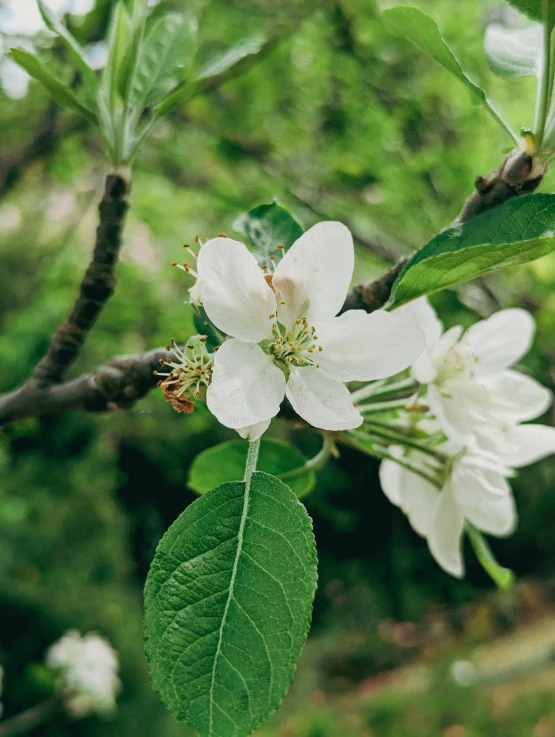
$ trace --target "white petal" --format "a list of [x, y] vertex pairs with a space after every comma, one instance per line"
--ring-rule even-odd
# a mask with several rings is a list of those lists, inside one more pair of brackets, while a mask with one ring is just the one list
[[478, 357], [477, 370], [481, 373], [495, 373], [503, 370], [512, 365], [528, 352], [532, 341], [535, 329], [535, 322], [531, 315], [523, 309], [504, 309], [485, 320], [481, 321], [472, 326], [461, 339], [461, 347]]
[[506, 434], [504, 451], [501, 455], [502, 461], [512, 468], [518, 468], [532, 464], [547, 456], [555, 453], [555, 427], [531, 424], [514, 427]]
[[426, 346], [420, 357], [416, 360], [412, 367], [412, 373], [415, 379], [421, 383], [428, 383], [434, 379], [437, 373], [431, 357], [431, 352], [438, 343], [443, 332], [443, 324], [439, 319], [434, 309], [428, 301], [426, 297], [422, 297], [411, 302], [395, 310], [392, 314], [402, 314], [415, 321], [423, 332], [425, 337]]
[[336, 431], [356, 428], [362, 424], [363, 418], [353, 405], [350, 393], [343, 384], [325, 373], [322, 368], [308, 367], [297, 368], [293, 367], [286, 388], [286, 395], [295, 411], [310, 424], [317, 428]]
[[202, 301], [208, 317], [217, 327], [228, 335], [247, 341], [258, 342], [272, 336], [270, 315], [276, 313], [276, 304], [275, 297], [254, 257], [242, 243], [228, 238], [216, 238], [209, 241], [201, 247], [198, 258], [198, 268], [199, 280], [202, 285]]
[[207, 391], [207, 404], [209, 409], [224, 426], [236, 429], [240, 429], [269, 420], [277, 414], [285, 393], [285, 378], [283, 372], [275, 366], [270, 356], [264, 353], [260, 347], [252, 343], [243, 342], [236, 339], [230, 339], [225, 342], [215, 354], [212, 381]]
[[291, 247], [279, 263], [273, 275], [273, 285], [276, 290], [278, 302], [284, 301], [285, 305], [279, 305], [280, 322], [288, 327], [295, 319], [305, 316], [310, 322], [335, 316], [341, 309], [348, 291], [354, 267], [354, 248], [351, 234], [347, 227], [340, 223], [331, 221], [318, 223], [303, 234]]
[[250, 441], [251, 442], [259, 439], [264, 433], [268, 428], [271, 422], [271, 418], [252, 425], [241, 428], [237, 428], [237, 432], [241, 437]]
[[[412, 527], [420, 536], [427, 537], [432, 514], [439, 493], [436, 487], [421, 477], [391, 460], [385, 460], [381, 463], [379, 472], [381, 486], [388, 499], [406, 514]], [[388, 449], [391, 454], [402, 457], [403, 453], [401, 448], [393, 446]], [[413, 452], [407, 457], [413, 465], [419, 465], [417, 455]]]
[[[408, 472], [404, 468], [394, 461], [385, 459], [381, 463], [379, 469], [379, 477], [382, 490], [390, 502], [396, 506], [400, 507], [401, 503], [404, 481], [404, 475]], [[390, 447], [388, 451], [392, 452], [394, 448]]]
[[516, 529], [518, 520], [513, 495], [510, 493], [500, 499], [483, 502], [479, 505], [470, 507], [466, 506], [460, 508], [466, 518], [480, 530], [486, 533], [499, 537], [504, 537], [513, 533]]
[[453, 498], [458, 504], [469, 506], [480, 505], [492, 500], [498, 500], [510, 494], [510, 488], [503, 474], [504, 469], [495, 458], [485, 454], [467, 453], [454, 463], [450, 483], [450, 487]]
[[339, 317], [315, 325], [319, 344], [322, 348], [316, 359], [323, 369], [341, 381], [367, 381], [389, 377], [407, 368], [418, 358], [425, 346], [424, 334], [412, 319], [403, 313], [388, 313], [380, 310], [369, 314], [361, 310], [349, 310]]
[[541, 415], [546, 411], [553, 401], [552, 392], [535, 380], [519, 372], [508, 370], [502, 373], [500, 377], [487, 381], [485, 385], [490, 393], [491, 411], [501, 421], [510, 423], [528, 421]]
[[474, 424], [473, 419], [469, 415], [467, 409], [464, 404], [460, 404], [451, 397], [445, 397], [440, 393], [435, 385], [429, 383], [426, 398], [431, 411], [435, 416], [443, 432], [447, 435], [448, 439], [457, 443], [464, 445], [471, 440]]
[[462, 557], [462, 536], [464, 524], [464, 519], [462, 513], [450, 494], [448, 485], [446, 485], [437, 498], [432, 515], [428, 539], [430, 551], [437, 562], [445, 571], [458, 578], [462, 578], [464, 574], [464, 565]]

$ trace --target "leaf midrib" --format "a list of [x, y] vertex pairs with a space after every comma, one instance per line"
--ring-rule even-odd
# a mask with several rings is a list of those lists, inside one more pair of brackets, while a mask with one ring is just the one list
[[233, 596], [235, 582], [244, 541], [244, 532], [248, 516], [248, 511], [252, 481], [252, 474], [244, 483], [245, 488], [243, 506], [237, 538], [237, 548], [232, 568], [232, 572], [229, 584], [229, 591], [222, 617], [214, 659], [211, 678], [209, 697], [209, 737], [213, 734], [214, 704], [214, 691], [216, 671], [221, 652], [223, 637], [223, 633], [226, 622], [229, 609]]

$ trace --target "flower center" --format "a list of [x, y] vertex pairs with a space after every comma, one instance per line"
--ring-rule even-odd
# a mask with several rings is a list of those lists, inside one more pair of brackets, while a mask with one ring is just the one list
[[[295, 320], [289, 331], [278, 322], [272, 323], [272, 329], [274, 340], [270, 343], [269, 348], [277, 360], [284, 362], [288, 365], [292, 363], [298, 366], [311, 366], [319, 368], [319, 364], [315, 360], [317, 353], [323, 351], [322, 346], [317, 344], [318, 338], [315, 327], [309, 325], [305, 316]], [[275, 315], [269, 316], [274, 319]]]
[[202, 336], [195, 336], [186, 346], [184, 350], [180, 349], [172, 338], [171, 346], [165, 346], [170, 353], [171, 359], [162, 360], [161, 364], [170, 368], [170, 372], [154, 372], [158, 375], [167, 377], [160, 382], [163, 389], [168, 389], [179, 398], [189, 389], [194, 397], [198, 397], [203, 385], [207, 387], [211, 382], [213, 367], [213, 356], [208, 353], [205, 344], [206, 338]]
[[473, 353], [461, 350], [457, 347], [453, 347], [448, 352], [438, 372], [436, 383], [441, 384], [451, 379], [471, 379], [475, 376], [476, 368], [479, 358]]

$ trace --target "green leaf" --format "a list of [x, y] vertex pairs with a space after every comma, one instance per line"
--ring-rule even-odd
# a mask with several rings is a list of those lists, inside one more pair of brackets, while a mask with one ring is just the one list
[[408, 6], [398, 6], [383, 11], [382, 15], [393, 30], [407, 39], [431, 57], [467, 87], [477, 101], [484, 106], [497, 123], [510, 135], [516, 139], [515, 135], [506, 125], [488, 99], [484, 91], [470, 79], [462, 69], [459, 63], [443, 38], [435, 21], [429, 16], [417, 8]]
[[59, 36], [66, 46], [69, 52], [71, 58], [76, 67], [81, 71], [86, 84], [90, 89], [95, 90], [97, 86], [97, 79], [94, 71], [87, 62], [83, 49], [71, 33], [60, 21], [56, 16], [44, 2], [44, 0], [38, 0], [38, 7], [45, 24], [50, 30]]
[[395, 282], [388, 308], [394, 308], [419, 297], [458, 283], [469, 280], [502, 267], [527, 263], [543, 256], [555, 250], [555, 195], [545, 194], [534, 194], [513, 199], [460, 225], [451, 228], [441, 233], [413, 255]]
[[195, 74], [190, 83], [183, 83], [170, 93], [160, 104], [156, 109], [156, 117], [158, 118], [200, 93], [217, 81], [221, 77], [225, 78], [228, 74], [237, 72], [237, 68], [249, 62], [251, 58], [259, 54], [267, 44], [265, 37], [258, 36], [245, 39], [209, 61]]
[[485, 38], [485, 51], [488, 62], [493, 71], [500, 76], [505, 77], [539, 76], [541, 72], [543, 26], [539, 24], [535, 24], [529, 27], [517, 30], [496, 24], [487, 27]]
[[266, 42], [266, 38], [261, 35], [257, 35], [243, 39], [233, 46], [223, 52], [216, 55], [205, 64], [201, 68], [195, 76], [195, 80], [203, 80], [218, 77], [237, 65], [240, 62], [249, 56], [256, 55], [262, 50]]
[[113, 112], [123, 100], [125, 80], [129, 73], [129, 63], [128, 46], [131, 40], [132, 22], [124, 3], [120, 0], [114, 7], [108, 37], [108, 59], [102, 75], [102, 84], [104, 95]]
[[310, 519], [304, 507], [284, 483], [266, 474], [258, 472], [253, 475], [249, 491], [243, 482], [225, 484], [202, 496], [186, 509], [163, 537], [158, 547], [146, 582], [144, 630], [147, 656], [153, 685], [172, 714], [197, 730], [200, 737], [247, 737], [280, 703], [290, 684], [308, 631], [317, 578], [315, 546]]
[[234, 230], [248, 240], [255, 249], [257, 258], [261, 264], [268, 264], [271, 256], [275, 256], [279, 252], [278, 245], [282, 245], [286, 251], [302, 234], [303, 230], [297, 221], [283, 208], [275, 203], [259, 205], [238, 217], [233, 224]]
[[[248, 441], [234, 440], [210, 448], [197, 455], [189, 469], [188, 486], [197, 493], [204, 494], [220, 484], [243, 478], [248, 449]], [[289, 477], [290, 472], [301, 469], [307, 461], [299, 450], [290, 444], [280, 440], [263, 438], [261, 442], [258, 461], [258, 466], [260, 470], [278, 477], [285, 475], [286, 482], [299, 499], [312, 492], [316, 482], [315, 473], [310, 470], [293, 477]]]
[[496, 559], [485, 538], [481, 532], [471, 524], [467, 522], [466, 526], [466, 530], [472, 546], [478, 560], [484, 570], [501, 590], [506, 591], [510, 590], [513, 586], [515, 582], [515, 575], [513, 571], [500, 565]]
[[[533, 20], [542, 21], [543, 17], [542, 8], [542, 0], [506, 0], [515, 8]], [[555, 22], [555, 2], [550, 0], [551, 23]]]
[[14, 48], [10, 50], [12, 59], [28, 73], [32, 77], [41, 83], [46, 88], [53, 100], [65, 107], [80, 114], [95, 125], [97, 121], [95, 113], [80, 102], [70, 89], [64, 84], [51, 75], [42, 62], [34, 55], [22, 49]]
[[192, 15], [169, 14], [158, 19], [152, 27], [142, 47], [133, 86], [132, 104], [138, 107], [151, 106], [160, 100], [177, 84], [179, 76], [183, 76], [183, 71], [191, 62], [194, 49], [194, 43], [197, 27], [196, 21]]

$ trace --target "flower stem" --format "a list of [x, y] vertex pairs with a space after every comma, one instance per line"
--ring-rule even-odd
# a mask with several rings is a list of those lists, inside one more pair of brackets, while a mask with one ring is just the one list
[[427, 473], [422, 469], [414, 466], [405, 460], [389, 453], [385, 447], [373, 443], [371, 439], [361, 433], [362, 437], [360, 440], [354, 437], [352, 431], [347, 434], [341, 435], [339, 441], [367, 454], [382, 460], [389, 460], [394, 462], [409, 471], [419, 476], [435, 487], [441, 490], [441, 483], [439, 479]]
[[416, 383], [411, 379], [407, 379], [402, 381], [391, 384], [387, 384], [385, 380], [370, 383], [351, 394], [352, 402], [356, 404], [366, 399], [382, 397], [394, 393], [416, 389]]
[[249, 491], [251, 482], [252, 475], [256, 470], [260, 445], [260, 438], [249, 443], [248, 451], [245, 470], [244, 481], [247, 487], [247, 491]]
[[402, 399], [396, 399], [387, 401], [371, 403], [367, 405], [358, 405], [357, 408], [361, 414], [380, 413], [391, 411], [398, 409], [403, 409], [406, 407], [409, 397]]
[[308, 460], [301, 466], [278, 475], [281, 480], [294, 478], [300, 476], [309, 471], [314, 471], [323, 467], [332, 453], [333, 447], [333, 442], [328, 434], [323, 434], [323, 445], [319, 452], [312, 458]]
[[29, 732], [50, 719], [60, 707], [60, 702], [59, 698], [55, 697], [34, 706], [14, 716], [0, 722], [0, 737], [14, 737]]
[[418, 441], [403, 433], [392, 430], [389, 426], [374, 420], [365, 420], [364, 425], [368, 435], [373, 435], [389, 441], [389, 444], [397, 444], [414, 449], [431, 456], [438, 461], [445, 462], [445, 456], [427, 445]]
[[482, 534], [475, 526], [466, 521], [466, 531], [478, 561], [500, 590], [506, 591], [511, 589], [515, 580], [515, 574], [509, 569], [501, 566], [495, 558], [485, 538]]
[[535, 131], [538, 146], [542, 145], [551, 100], [553, 84], [552, 75], [552, 36], [553, 26], [551, 22], [551, 8], [552, 0], [542, 0], [542, 13], [544, 29], [543, 32], [543, 65], [541, 80], [541, 85], [539, 91], [539, 99], [536, 116]]

